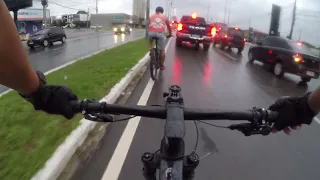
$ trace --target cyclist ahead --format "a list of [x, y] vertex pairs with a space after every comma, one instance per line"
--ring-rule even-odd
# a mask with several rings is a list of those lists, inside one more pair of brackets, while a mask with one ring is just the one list
[[[27, 57], [25, 53], [11, 16], [6, 6], [3, 1], [0, 1], [0, 24], [2, 25], [0, 28], [0, 84], [4, 85], [17, 91], [34, 106], [35, 110], [42, 110], [51, 114], [59, 114], [69, 119], [75, 116], [69, 101], [79, 99], [68, 88], [58, 85], [46, 85], [44, 75], [41, 73], [36, 73], [32, 68], [28, 61]], [[285, 97], [278, 100], [270, 107], [271, 110], [278, 111], [279, 115], [275, 123], [275, 131], [284, 130], [288, 135], [291, 129], [295, 129], [302, 124], [311, 124], [312, 120], [320, 111], [320, 87], [317, 90], [302, 97]], [[159, 17], [162, 24], [168, 24], [168, 21], [162, 16], [163, 10], [162, 8], [157, 8], [156, 15], [152, 16], [152, 21], [158, 22], [157, 17]], [[164, 38], [158, 30], [151, 25], [151, 30], [151, 34], [162, 37], [161, 47], [164, 49]], [[162, 57], [164, 58], [164, 53]]]
[[148, 29], [149, 49], [151, 50], [153, 47], [153, 39], [151, 39], [155, 37], [158, 38], [158, 47], [160, 51], [160, 65], [161, 65], [160, 69], [163, 70], [165, 69], [164, 65], [165, 57], [165, 44], [166, 38], [165, 34], [166, 28], [166, 26], [169, 32], [169, 36], [173, 35], [172, 34], [172, 33], [169, 21], [168, 20], [163, 13], [164, 13], [164, 9], [160, 6], [156, 8], [156, 13], [150, 17]]

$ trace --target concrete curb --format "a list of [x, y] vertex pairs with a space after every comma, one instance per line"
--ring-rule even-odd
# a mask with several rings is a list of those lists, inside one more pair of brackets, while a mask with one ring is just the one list
[[[47, 161], [44, 168], [37, 172], [37, 174], [31, 180], [54, 180], [59, 177], [60, 174], [63, 170], [79, 146], [81, 146], [84, 141], [87, 137], [89, 132], [95, 127], [97, 123], [83, 119], [82, 119], [79, 126], [74, 130], [71, 133], [66, 139], [63, 144], [60, 145], [54, 153], [52, 157]], [[148, 62], [148, 57], [149, 53], [147, 53], [127, 74], [123, 79], [112, 88], [109, 94], [99, 101], [104, 101], [108, 103], [115, 103], [121, 94], [144, 65]], [[58, 69], [49, 71], [50, 73]], [[74, 64], [71, 62], [67, 65]], [[93, 54], [100, 53], [98, 52]]]
[[[123, 42], [121, 42], [118, 44], [111, 46], [113, 47], [108, 47], [104, 49], [103, 49], [91, 54], [78, 58], [77, 59], [64, 64], [48, 71], [43, 74], [47, 75], [51, 73], [61, 69], [72, 64], [76, 62], [87, 58], [100, 53], [106, 50], [122, 45], [126, 43], [131, 42], [142, 38], [144, 37], [139, 37], [137, 38]], [[12, 91], [12, 89], [9, 89], [5, 91], [1, 93], [0, 92], [0, 97], [1, 97], [6, 94]]]

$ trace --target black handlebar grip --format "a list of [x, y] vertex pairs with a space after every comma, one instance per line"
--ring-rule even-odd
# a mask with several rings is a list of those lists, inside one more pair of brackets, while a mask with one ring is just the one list
[[268, 120], [272, 122], [274, 122], [275, 121], [279, 114], [278, 112], [274, 111], [272, 111], [268, 110]]
[[74, 101], [69, 101], [69, 103], [71, 106], [73, 110], [73, 111], [77, 113], [81, 111], [81, 102], [76, 100], [72, 100]]

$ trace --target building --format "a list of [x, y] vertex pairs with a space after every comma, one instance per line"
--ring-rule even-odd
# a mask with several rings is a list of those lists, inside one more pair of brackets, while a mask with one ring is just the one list
[[133, 0], [133, 4], [132, 13], [134, 24], [139, 25], [143, 24], [141, 23], [145, 20], [146, 12], [146, 8], [147, 4], [146, 0]]
[[115, 24], [132, 24], [132, 16], [124, 13], [110, 13], [106, 14], [91, 14], [91, 18], [90, 20], [91, 26], [101, 26], [106, 28], [110, 28]]
[[[42, 29], [43, 29], [43, 9], [27, 8], [25, 9], [20, 9], [18, 12], [18, 18], [17, 25], [17, 29], [20, 35], [21, 39], [23, 39], [23, 40], [28, 38], [29, 34], [32, 34]], [[52, 22], [50, 20], [50, 11], [48, 8], [46, 12], [47, 21], [48, 23]], [[11, 15], [13, 19], [13, 14], [11, 11]]]

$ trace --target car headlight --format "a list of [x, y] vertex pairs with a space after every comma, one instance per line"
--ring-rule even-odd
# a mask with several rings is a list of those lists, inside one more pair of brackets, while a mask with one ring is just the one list
[[125, 28], [121, 28], [121, 31], [125, 31]]
[[114, 31], [117, 31], [117, 28], [114, 28]]

